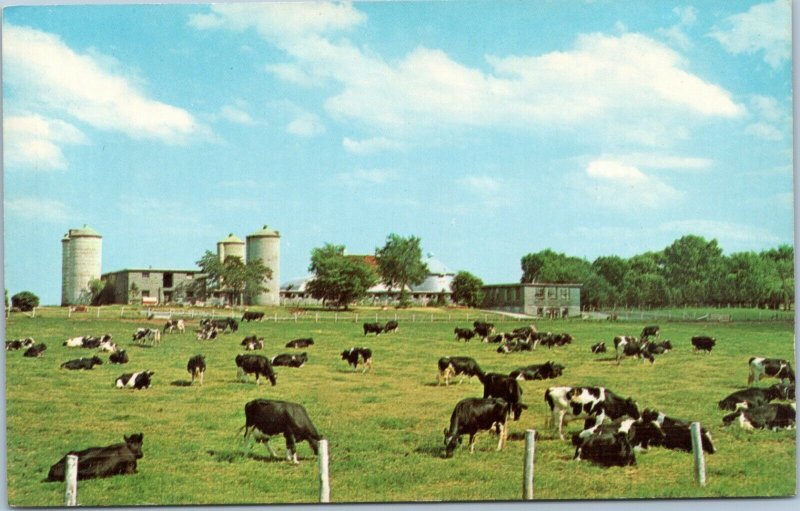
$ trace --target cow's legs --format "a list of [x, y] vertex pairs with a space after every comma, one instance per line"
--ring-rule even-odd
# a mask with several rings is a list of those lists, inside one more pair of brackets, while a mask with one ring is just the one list
[[202, 386], [203, 385], [204, 375], [204, 371], [201, 371], [199, 374], [200, 385]]
[[265, 446], [268, 450], [273, 458], [278, 456], [276, 452], [269, 443], [269, 439], [267, 438], [264, 442]]
[[565, 420], [566, 411], [564, 410], [560, 410], [559, 412], [558, 423], [558, 430], [559, 436], [562, 441], [564, 440], [563, 428]]
[[474, 454], [475, 444], [475, 439], [477, 435], [477, 433], [472, 433], [471, 435], [470, 433], [469, 444], [470, 454]]
[[497, 451], [500, 451], [504, 447], [507, 433], [506, 425], [502, 423], [498, 423], [499, 431], [499, 438], [497, 447]]
[[289, 434], [285, 434], [286, 443], [287, 451], [287, 461], [288, 461], [294, 464], [299, 464], [297, 457], [295, 440], [293, 436]]
[[237, 371], [237, 378], [239, 382], [244, 382], [246, 377], [246, 376], [242, 368], [238, 366]]

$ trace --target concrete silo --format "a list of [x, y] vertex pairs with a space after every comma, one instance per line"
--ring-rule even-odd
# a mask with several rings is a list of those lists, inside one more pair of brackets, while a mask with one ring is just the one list
[[243, 263], [245, 260], [245, 243], [239, 238], [231, 233], [227, 237], [217, 243], [217, 251], [220, 262], [224, 262], [226, 257], [231, 256], [239, 257]]
[[252, 305], [279, 305], [280, 301], [280, 232], [270, 229], [265, 224], [262, 229], [251, 234], [246, 237], [246, 248], [247, 262], [261, 260], [262, 264], [272, 270], [271, 278], [265, 278], [264, 285], [268, 290], [260, 293], [248, 293]]
[[61, 306], [69, 305], [68, 295], [69, 285], [68, 274], [69, 276], [69, 246], [70, 240], [68, 232], [61, 240], [62, 246], [62, 278], [61, 301]]
[[62, 271], [66, 266], [66, 275], [62, 277], [62, 284], [67, 291], [62, 293], [62, 301], [66, 305], [77, 304], [83, 291], [88, 290], [90, 280], [100, 279], [101, 273], [102, 249], [102, 235], [85, 225], [79, 229], [70, 229], [67, 234], [68, 242], [62, 241], [62, 249], [69, 247], [62, 254]]

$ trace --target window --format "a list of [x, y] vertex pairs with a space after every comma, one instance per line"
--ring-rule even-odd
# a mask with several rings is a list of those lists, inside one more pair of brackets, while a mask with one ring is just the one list
[[150, 297], [150, 291], [148, 290], [142, 290], [141, 292], [141, 296], [144, 297]]
[[173, 273], [169, 272], [163, 274], [163, 287], [165, 288], [169, 288], [173, 287]]
[[544, 299], [545, 295], [545, 289], [542, 287], [534, 287], [535, 291], [534, 295], [536, 299]]
[[148, 272], [142, 272], [142, 278], [148, 278], [150, 277], [150, 273]]
[[559, 291], [561, 300], [569, 300], [569, 288], [561, 288]]
[[549, 299], [555, 299], [557, 296], [556, 292], [556, 288], [552, 287], [548, 287], [547, 289], [546, 287], [546, 298]]

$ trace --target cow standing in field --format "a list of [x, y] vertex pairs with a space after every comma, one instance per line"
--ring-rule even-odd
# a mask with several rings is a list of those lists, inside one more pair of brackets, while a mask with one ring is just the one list
[[788, 360], [757, 357], [751, 357], [748, 362], [749, 368], [748, 385], [758, 384], [760, 379], [765, 376], [777, 378], [782, 381], [787, 380], [792, 383], [795, 382], [795, 374]]
[[505, 443], [507, 435], [507, 422], [510, 411], [510, 404], [501, 398], [467, 398], [458, 402], [451, 415], [450, 426], [444, 430], [445, 457], [452, 457], [453, 453], [461, 440], [462, 435], [469, 434], [469, 440], [470, 454], [474, 453], [475, 439], [478, 432], [490, 430], [495, 427], [499, 435], [497, 450], [501, 450]]
[[187, 364], [187, 370], [191, 375], [191, 383], [194, 383], [195, 379], [199, 379], [200, 384], [202, 387], [204, 378], [204, 374], [206, 370], [205, 357], [199, 354], [190, 358]]
[[282, 434], [285, 438], [287, 451], [287, 460], [298, 465], [296, 446], [297, 442], [307, 441], [315, 455], [318, 453], [319, 442], [322, 438], [311, 421], [304, 407], [300, 404], [283, 401], [260, 399], [255, 399], [245, 405], [246, 424], [243, 428], [245, 441], [248, 446], [251, 438], [264, 442], [273, 457], [277, 455], [269, 444], [269, 437]]
[[715, 345], [716, 339], [712, 337], [706, 336], [694, 336], [691, 340], [694, 352], [701, 351], [708, 353], [710, 353]]
[[375, 322], [370, 323], [363, 323], [363, 330], [365, 337], [369, 333], [375, 333], [377, 337], [383, 332], [384, 328], [382, 324]]
[[168, 320], [165, 324], [163, 328], [163, 333], [172, 333], [176, 328], [180, 334], [185, 333], [185, 323], [183, 319], [178, 319], [176, 320]]
[[362, 372], [363, 374], [372, 369], [372, 352], [369, 348], [363, 347], [354, 347], [347, 350], [343, 351], [340, 358], [347, 361], [349, 365], [351, 365], [354, 372], [356, 369], [359, 362], [363, 362], [364, 368]]
[[483, 342], [486, 342], [488, 336], [495, 332], [495, 328], [494, 324], [478, 320], [473, 323], [474, 329], [475, 334], [481, 338]]
[[160, 344], [161, 338], [161, 330], [157, 329], [145, 328], [138, 328], [136, 332], [132, 334], [132, 338], [133, 342], [144, 342], [149, 340], [155, 345]]
[[658, 337], [660, 334], [660, 327], [656, 325], [652, 326], [646, 326], [644, 327], [640, 336], [641, 339], [645, 339], [651, 337]]
[[81, 480], [106, 477], [122, 474], [135, 474], [137, 470], [137, 460], [143, 457], [142, 449], [143, 439], [143, 433], [123, 437], [126, 442], [105, 447], [94, 447], [79, 451], [71, 451], [50, 468], [46, 481], [65, 481], [67, 455], [74, 455], [78, 457], [78, 471], [77, 478]]
[[601, 424], [605, 417], [616, 419], [626, 415], [637, 420], [640, 416], [638, 405], [630, 398], [624, 399], [603, 387], [577, 387], [561, 386], [547, 388], [544, 397], [551, 413], [547, 421], [552, 427], [557, 428], [560, 439], [564, 440], [563, 427], [570, 421], [577, 418], [595, 419], [595, 424]]
[[398, 322], [394, 320], [390, 320], [384, 325], [383, 330], [384, 333], [392, 333], [397, 331], [399, 327], [399, 323]]
[[242, 322], [259, 321], [260, 323], [263, 319], [265, 314], [264, 312], [249, 311], [245, 311], [241, 319]]
[[484, 387], [484, 398], [494, 397], [504, 399], [509, 406], [514, 415], [513, 420], [518, 421], [523, 410], [529, 407], [521, 402], [521, 397], [523, 392], [517, 380], [506, 375], [495, 373], [486, 373], [478, 376]]
[[438, 364], [439, 372], [437, 376], [437, 385], [444, 381], [447, 386], [451, 377], [458, 375], [462, 375], [459, 383], [463, 383], [466, 376], [470, 384], [473, 376], [479, 377], [484, 374], [475, 360], [470, 357], [457, 356], [453, 357], [443, 357], [439, 359]]
[[264, 356], [252, 354], [240, 354], [234, 359], [238, 368], [238, 376], [241, 381], [248, 374], [255, 374], [256, 380], [256, 384], [260, 384], [259, 376], [262, 376], [268, 379], [273, 387], [276, 385], [276, 376], [272, 368], [270, 361]]
[[454, 330], [455, 338], [457, 341], [462, 339], [466, 342], [470, 341], [475, 335], [475, 333], [473, 330], [456, 327]]

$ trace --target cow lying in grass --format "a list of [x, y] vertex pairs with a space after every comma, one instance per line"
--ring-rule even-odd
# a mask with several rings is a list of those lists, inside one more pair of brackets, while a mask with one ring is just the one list
[[71, 370], [91, 370], [94, 365], [102, 365], [102, 361], [98, 356], [94, 356], [90, 358], [81, 358], [68, 361], [60, 365], [60, 367]]
[[80, 480], [113, 476], [120, 474], [132, 474], [137, 473], [137, 460], [143, 457], [142, 448], [143, 436], [142, 432], [124, 437], [125, 442], [105, 447], [93, 447], [80, 451], [71, 451], [50, 468], [46, 481], [65, 481], [66, 459], [68, 455], [74, 455], [78, 457], [78, 471], [77, 478]]
[[775, 384], [768, 388], [749, 388], [737, 391], [729, 395], [718, 403], [719, 409], [735, 411], [740, 408], [746, 409], [750, 409], [765, 405], [774, 400], [779, 399], [789, 399], [789, 387], [779, 384]]
[[796, 421], [796, 403], [789, 404], [769, 404], [751, 409], [741, 409], [724, 417], [723, 422], [723, 426], [729, 426], [736, 423], [745, 430], [762, 429], [769, 429], [773, 430], [782, 429], [791, 429], [795, 427]]

